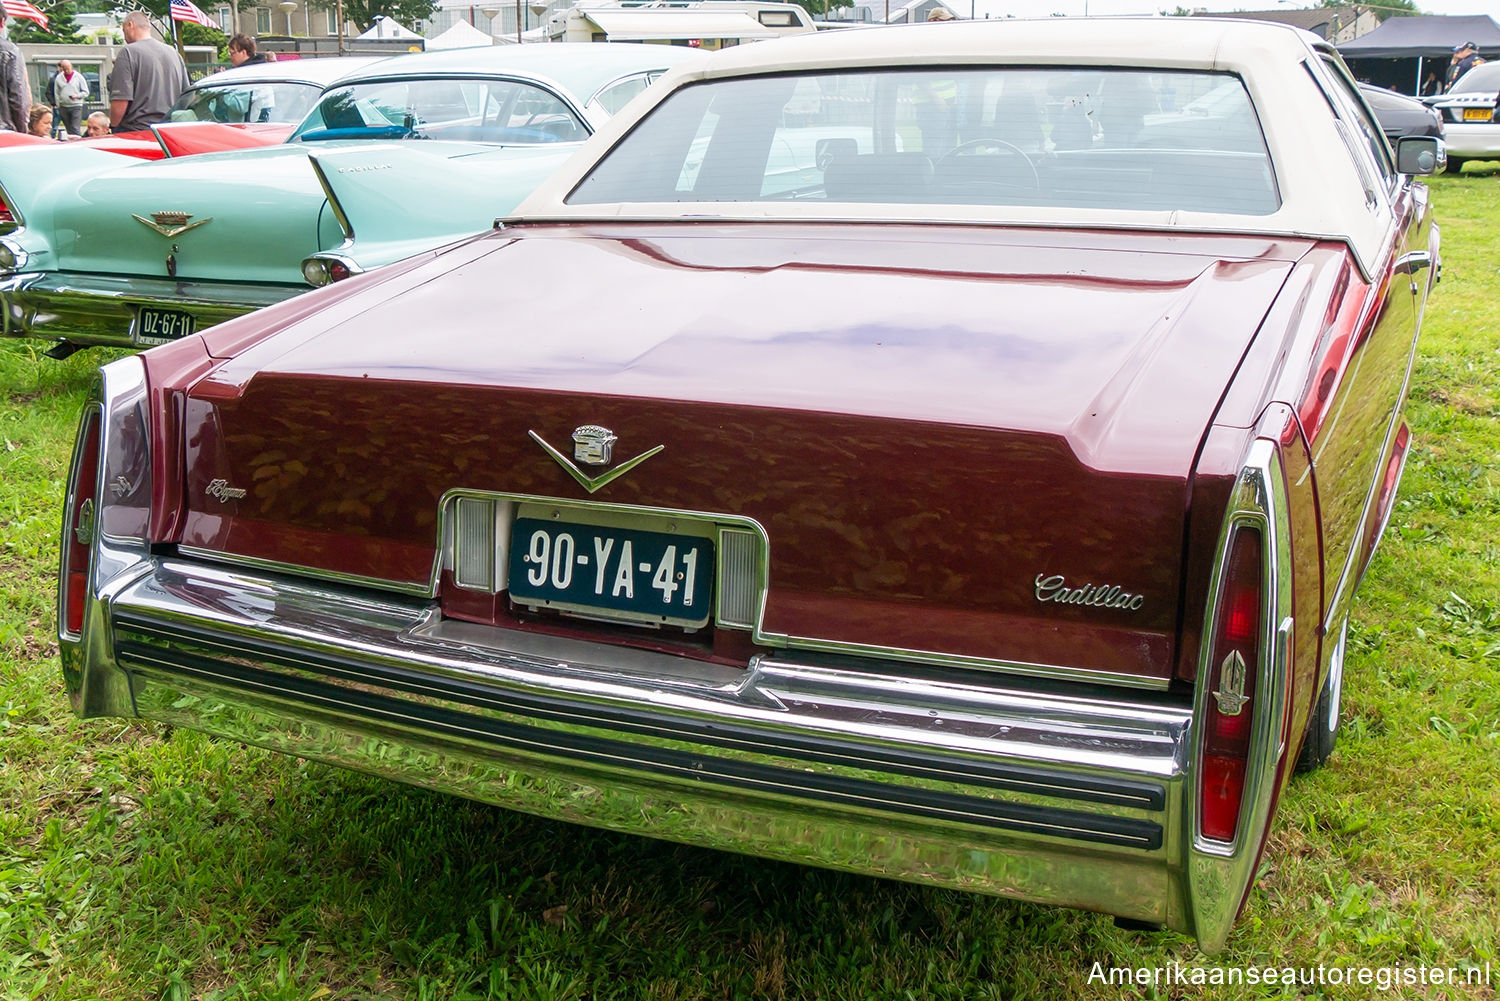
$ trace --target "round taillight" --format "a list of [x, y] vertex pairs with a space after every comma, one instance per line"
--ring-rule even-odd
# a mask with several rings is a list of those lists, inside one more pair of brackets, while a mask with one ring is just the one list
[[302, 265], [302, 273], [306, 282], [315, 287], [320, 287], [330, 283], [333, 279], [326, 262], [315, 258], [311, 258], [304, 261]]

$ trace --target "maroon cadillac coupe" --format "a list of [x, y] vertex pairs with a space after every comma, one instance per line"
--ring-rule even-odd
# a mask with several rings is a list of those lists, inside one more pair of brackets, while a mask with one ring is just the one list
[[1230, 934], [1291, 773], [1323, 762], [1335, 744], [1350, 603], [1389, 515], [1409, 442], [1402, 406], [1439, 244], [1419, 175], [1441, 166], [1439, 139], [1386, 140], [1334, 50], [1280, 25], [1207, 19], [1051, 20], [922, 25], [746, 45], [681, 66], [609, 124], [530, 199], [491, 231], [108, 366], [81, 423], [64, 516], [59, 618], [64, 674], [77, 713], [158, 719], [551, 817], [779, 858], [1101, 911], [1189, 932], [1212, 951]]

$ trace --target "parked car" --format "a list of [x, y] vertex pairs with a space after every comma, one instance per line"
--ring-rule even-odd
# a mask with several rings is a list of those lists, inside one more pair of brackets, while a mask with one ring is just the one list
[[[80, 716], [143, 716], [578, 823], [1113, 914], [1188, 932], [1209, 952], [1225, 944], [1294, 769], [1321, 764], [1337, 738], [1350, 604], [1392, 509], [1409, 442], [1403, 398], [1440, 243], [1418, 175], [1436, 168], [1437, 139], [1400, 139], [1393, 155], [1333, 47], [1284, 25], [1171, 18], [925, 24], [755, 43], [680, 67], [616, 118], [494, 230], [107, 366], [81, 422], [64, 515], [58, 638], [66, 686]], [[998, 95], [1040, 89], [1060, 108], [1082, 107], [1102, 76], [1117, 96], [1237, 82], [1239, 113], [1266, 137], [1253, 152], [1209, 130], [1177, 148], [1096, 142], [1033, 156], [1011, 137]], [[819, 175], [787, 184], [778, 150], [811, 148]]]
[[[25, 224], [0, 238], [0, 296], [6, 335], [51, 339], [56, 358], [88, 345], [147, 346], [165, 342], [303, 292], [316, 284], [401, 259], [483, 229], [508, 212], [608, 116], [606, 106], [642, 90], [665, 66], [700, 56], [686, 48], [646, 45], [555, 44], [458, 50], [380, 60], [328, 88], [287, 143], [179, 160], [122, 165], [119, 158], [70, 148], [0, 151], [0, 198]], [[177, 129], [228, 129], [207, 123], [158, 126], [162, 135]]]
[[1442, 117], [1434, 110], [1419, 100], [1374, 85], [1361, 83], [1358, 89], [1375, 115], [1377, 121], [1393, 148], [1400, 138], [1408, 136], [1423, 136], [1445, 139], [1445, 131]]
[[284, 140], [311, 109], [325, 87], [381, 60], [373, 57], [343, 56], [248, 64], [218, 72], [199, 80], [180, 96], [169, 113], [169, 121], [207, 121], [232, 124], [280, 124], [281, 130], [277, 141]]
[[1495, 112], [1500, 100], [1500, 62], [1490, 62], [1475, 67], [1463, 75], [1446, 94], [1425, 99], [1444, 120], [1448, 155], [1446, 170], [1451, 173], [1460, 171], [1463, 164], [1471, 160], [1500, 159], [1500, 119]]

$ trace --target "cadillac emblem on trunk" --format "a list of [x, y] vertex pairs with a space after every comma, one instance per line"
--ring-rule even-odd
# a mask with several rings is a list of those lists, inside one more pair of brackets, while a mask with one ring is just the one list
[[585, 425], [576, 429], [571, 436], [574, 443], [574, 460], [585, 465], [600, 466], [608, 465], [611, 461], [613, 444], [619, 439], [609, 429], [594, 425]]
[[582, 486], [591, 494], [662, 450], [664, 445], [658, 445], [597, 476], [589, 476], [574, 462], [597, 466], [607, 465], [612, 460], [612, 446], [619, 439], [608, 429], [594, 424], [577, 427], [571, 436], [574, 442], [574, 458], [570, 459], [564, 453], [550, 445], [533, 429], [527, 433], [535, 441]]
[[178, 211], [153, 212], [150, 219], [132, 213], [134, 219], [168, 239], [174, 238], [187, 231], [206, 224], [212, 221], [212, 217], [206, 217], [195, 222], [188, 222], [194, 217], [189, 213]]

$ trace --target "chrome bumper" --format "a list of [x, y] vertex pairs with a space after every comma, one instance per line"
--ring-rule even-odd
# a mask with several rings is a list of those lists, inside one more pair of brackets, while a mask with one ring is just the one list
[[440, 619], [431, 601], [384, 596], [173, 558], [135, 556], [101, 546], [81, 637], [62, 641], [62, 662], [74, 708], [82, 715], [142, 716], [566, 821], [797, 862], [1100, 911], [1193, 933], [1208, 950], [1223, 945], [1245, 885], [1216, 887], [1215, 900], [1194, 900], [1189, 868], [1217, 863], [1197, 856], [1188, 830], [1192, 709], [1182, 699], [1082, 686], [1010, 681], [916, 665], [898, 675], [886, 664], [780, 655], [759, 657], [748, 669]]
[[3, 335], [10, 337], [32, 337], [75, 344], [132, 347], [150, 346], [136, 339], [136, 317], [141, 306], [156, 307], [187, 313], [195, 318], [195, 332], [312, 289], [307, 286], [194, 282], [58, 272], [27, 272], [0, 277], [0, 310], [3, 314]]

